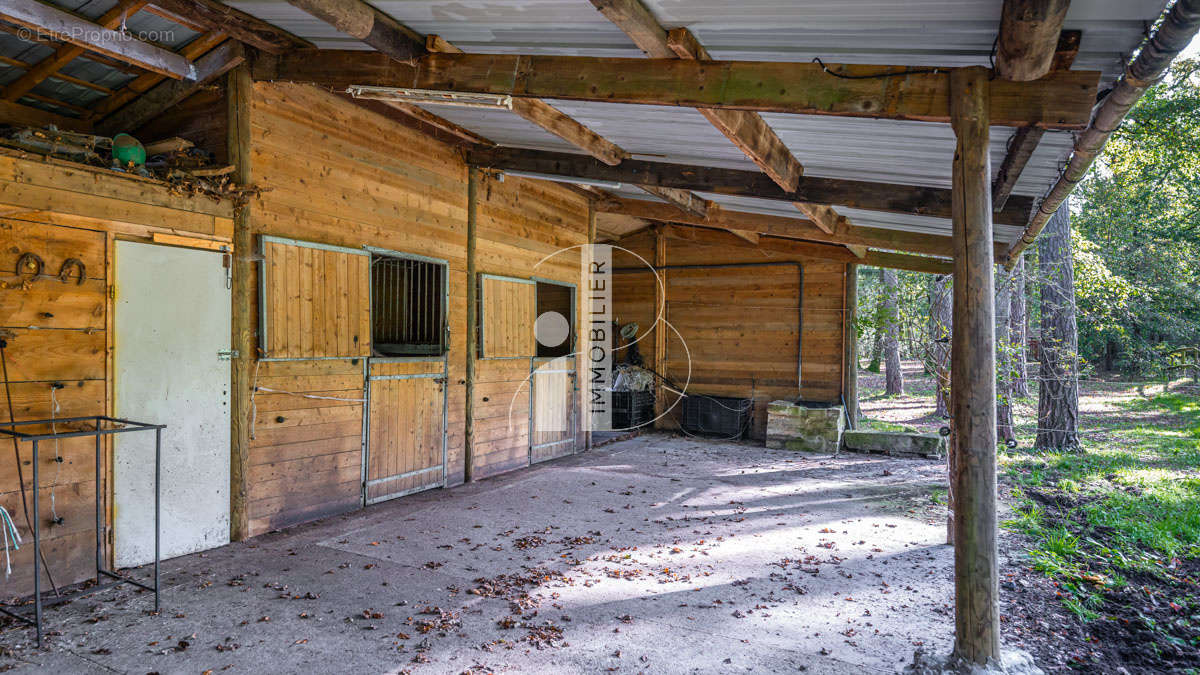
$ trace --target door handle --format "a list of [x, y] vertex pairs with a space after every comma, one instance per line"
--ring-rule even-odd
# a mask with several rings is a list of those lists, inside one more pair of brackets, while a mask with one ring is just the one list
[[224, 361], [229, 361], [240, 356], [238, 350], [227, 349], [225, 350], [218, 350], [217, 355], [218, 359]]

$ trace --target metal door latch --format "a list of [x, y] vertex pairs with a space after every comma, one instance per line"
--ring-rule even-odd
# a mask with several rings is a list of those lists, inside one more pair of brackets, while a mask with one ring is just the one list
[[239, 354], [238, 350], [227, 349], [225, 350], [218, 350], [217, 355], [219, 360], [228, 361], [234, 358], [238, 358]]

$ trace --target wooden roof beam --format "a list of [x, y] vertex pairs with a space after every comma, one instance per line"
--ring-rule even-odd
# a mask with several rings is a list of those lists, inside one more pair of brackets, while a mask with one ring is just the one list
[[292, 5], [331, 25], [341, 31], [364, 42], [388, 57], [397, 61], [411, 64], [427, 53], [426, 43], [423, 37], [381, 11], [360, 0], [286, 0]]
[[60, 129], [84, 133], [91, 133], [92, 127], [87, 120], [78, 119], [9, 101], [0, 100], [0, 123], [23, 126], [42, 127], [48, 125], [55, 125]]
[[996, 76], [1002, 79], [1017, 81], [1030, 81], [1042, 78], [1051, 71], [1060, 35], [1070, 4], [1070, 0], [1005, 0], [1003, 5], [995, 67]]
[[[384, 56], [402, 64], [411, 64], [424, 54], [463, 55], [462, 51], [447, 41], [437, 36], [423, 36], [361, 0], [287, 0], [293, 5], [328, 23], [343, 32], [362, 40], [376, 49]], [[608, 164], [617, 164], [628, 155], [624, 150], [552, 106], [536, 98], [524, 98], [513, 101], [513, 111], [524, 119], [573, 144]]]
[[[538, 99], [514, 99], [512, 109], [517, 115], [548, 132], [568, 142], [609, 165], [619, 164], [628, 154], [623, 149], [552, 106]], [[439, 36], [431, 35], [426, 37], [426, 47], [430, 52], [462, 54], [463, 51]]]
[[33, 30], [46, 33], [88, 51], [98, 52], [155, 73], [178, 80], [195, 80], [196, 70], [193, 64], [177, 53], [130, 37], [124, 34], [57, 8], [32, 0], [0, 4], [0, 18]]
[[103, 121], [97, 129], [103, 134], [111, 136], [121, 132], [132, 132], [171, 107], [185, 99], [239, 65], [245, 62], [245, 51], [241, 43], [236, 41], [228, 41], [200, 58], [196, 62], [197, 75], [195, 80], [189, 81], [165, 80]]
[[[696, 195], [690, 191], [652, 186], [638, 186], [643, 190], [648, 193], [664, 200], [684, 214], [697, 219], [702, 223], [707, 222], [708, 213], [719, 210], [718, 206]], [[747, 223], [748, 227], [744, 228], [733, 227], [716, 223], [714, 227], [725, 230], [750, 243], [756, 243], [760, 240], [759, 233], [753, 229], [753, 224]], [[602, 211], [606, 208], [621, 204], [621, 200], [614, 196], [613, 200], [597, 206], [597, 210]]]
[[[803, 171], [803, 166], [763, 118], [755, 112], [709, 108], [699, 108], [701, 114], [752, 160], [783, 189], [793, 191]], [[699, 61], [711, 61], [711, 56], [687, 28], [678, 28], [670, 31], [667, 39], [670, 49], [681, 58]]]
[[[1044, 134], [1045, 130], [1037, 127], [1027, 126], [1016, 129], [1009, 141], [1007, 153], [993, 182], [992, 190], [994, 211], [1004, 207], [1024, 169]], [[1051, 66], [1052, 70], [1068, 70], [1078, 52], [1081, 41], [1081, 31], [1063, 31], [1059, 36], [1057, 49]]]
[[[84, 53], [84, 48], [74, 44], [61, 44], [55, 49], [55, 53], [29, 68], [26, 73], [4, 88], [0, 98], [6, 101], [16, 101], [40, 83], [57, 72], [68, 63]], [[127, 0], [112, 8], [98, 19], [97, 24], [103, 28], [112, 29], [119, 25], [122, 19], [137, 12], [148, 3], [144, 0]]]
[[[686, 213], [672, 205], [644, 200], [615, 197], [597, 205], [598, 212], [615, 214], [653, 221], [670, 222], [728, 230], [752, 231], [767, 235], [864, 249], [875, 248], [946, 257], [953, 254], [952, 237], [946, 236], [880, 228], [853, 226], [842, 227], [830, 234], [806, 219], [730, 210], [716, 204], [710, 205], [706, 217], [700, 217]], [[997, 260], [1002, 259], [1008, 248], [1006, 244], [998, 243], [996, 247]]]
[[946, 259], [899, 253], [869, 251], [865, 258], [859, 259], [844, 248], [817, 243], [772, 237], [764, 237], [752, 244], [739, 242], [731, 233], [699, 227], [669, 226], [663, 228], [664, 236], [675, 240], [689, 242], [695, 245], [726, 248], [731, 246], [742, 247], [752, 245], [759, 250], [769, 253], [773, 259], [804, 258], [837, 262], [852, 262], [864, 265], [938, 274], [950, 274], [954, 263]]
[[[422, 58], [412, 67], [376, 52], [345, 50], [296, 51], [279, 56], [271, 69], [273, 78], [336, 87], [367, 85], [512, 95], [521, 98], [542, 98], [874, 118], [919, 120], [946, 123], [950, 122], [949, 71], [928, 72], [905, 67], [745, 61], [703, 61], [539, 55], [461, 54], [433, 53]], [[990, 118], [995, 125], [1077, 129], [1087, 125], [1101, 76], [1096, 71], [1065, 71], [1031, 82], [991, 81]], [[848, 79], [831, 76], [824, 68], [838, 73], [864, 79]]]
[[701, 198], [690, 191], [656, 186], [640, 186], [645, 192], [662, 199], [686, 213], [701, 219], [705, 218], [711, 205], [708, 201]]
[[[757, 113], [703, 108], [699, 111], [721, 132], [785, 190], [793, 190], [804, 168], [765, 121]], [[649, 58], [666, 59], [711, 60], [711, 56], [686, 28], [668, 31], [662, 27], [640, 0], [591, 0], [593, 5], [607, 18], [625, 33]]]
[[[156, 73], [145, 72], [131, 81], [111, 96], [98, 102], [93, 109], [92, 120], [99, 120], [111, 114], [139, 96], [151, 90], [166, 78]], [[220, 33], [213, 33], [200, 36], [188, 43], [179, 50], [179, 54], [190, 60], [199, 58], [214, 48], [226, 39], [225, 35]]]
[[269, 53], [278, 54], [293, 48], [312, 47], [311, 43], [260, 19], [215, 0], [154, 0], [153, 5], [203, 28], [202, 32], [220, 32], [248, 45]]
[[[518, 171], [644, 186], [668, 187], [694, 191], [790, 202], [811, 202], [885, 212], [949, 218], [951, 213], [951, 189], [805, 176], [801, 178], [796, 191], [787, 193], [761, 172], [627, 159], [618, 166], [609, 166], [583, 155], [508, 148], [474, 149], [466, 154], [468, 162], [484, 168]], [[1032, 210], [1033, 198], [1015, 195], [993, 219], [998, 224], [1025, 226]]]

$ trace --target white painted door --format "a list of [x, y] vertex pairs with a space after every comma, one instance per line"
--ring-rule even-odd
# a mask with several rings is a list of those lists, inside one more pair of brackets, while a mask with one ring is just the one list
[[[230, 361], [218, 358], [218, 352], [229, 348], [231, 333], [231, 296], [221, 253], [119, 241], [116, 246], [115, 361], [115, 407], [116, 417], [167, 425], [162, 434], [161, 547], [163, 559], [216, 547], [229, 542], [230, 409], [229, 405]], [[114, 435], [114, 551], [117, 568], [152, 562], [154, 553], [154, 435], [148, 431]]]

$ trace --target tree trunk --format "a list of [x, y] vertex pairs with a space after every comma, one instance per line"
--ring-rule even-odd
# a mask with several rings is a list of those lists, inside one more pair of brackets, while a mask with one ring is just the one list
[[885, 308], [885, 301], [882, 292], [877, 300], [874, 315], [874, 331], [869, 363], [866, 369], [870, 372], [879, 373], [882, 358]]
[[1012, 344], [1012, 396], [1019, 398], [1030, 397], [1027, 366], [1028, 354], [1028, 336], [1026, 295], [1027, 277], [1025, 259], [1020, 256], [1012, 272], [1014, 281], [1012, 291], [1010, 326], [1010, 340]]
[[997, 404], [997, 436], [1003, 443], [1015, 439], [1013, 431], [1012, 391], [1013, 351], [1010, 333], [1011, 328], [1012, 276], [1000, 266], [996, 278], [996, 306], [995, 319], [996, 363], [997, 377], [996, 382]]
[[936, 409], [935, 414], [941, 418], [946, 418], [950, 415], [948, 402], [950, 386], [950, 338], [952, 326], [952, 296], [951, 292], [952, 276], [948, 275], [933, 276], [931, 283], [929, 339], [929, 359], [937, 385], [936, 392]]
[[1079, 447], [1078, 432], [1078, 377], [1077, 330], [1069, 211], [1065, 202], [1049, 221], [1039, 241], [1039, 274], [1042, 280], [1038, 429], [1035, 445], [1038, 449], [1062, 451], [1077, 451]]
[[903, 394], [903, 376], [901, 368], [899, 349], [899, 323], [897, 302], [898, 284], [896, 273], [893, 269], [883, 269], [884, 319], [883, 347], [885, 366], [886, 395], [898, 395]]

